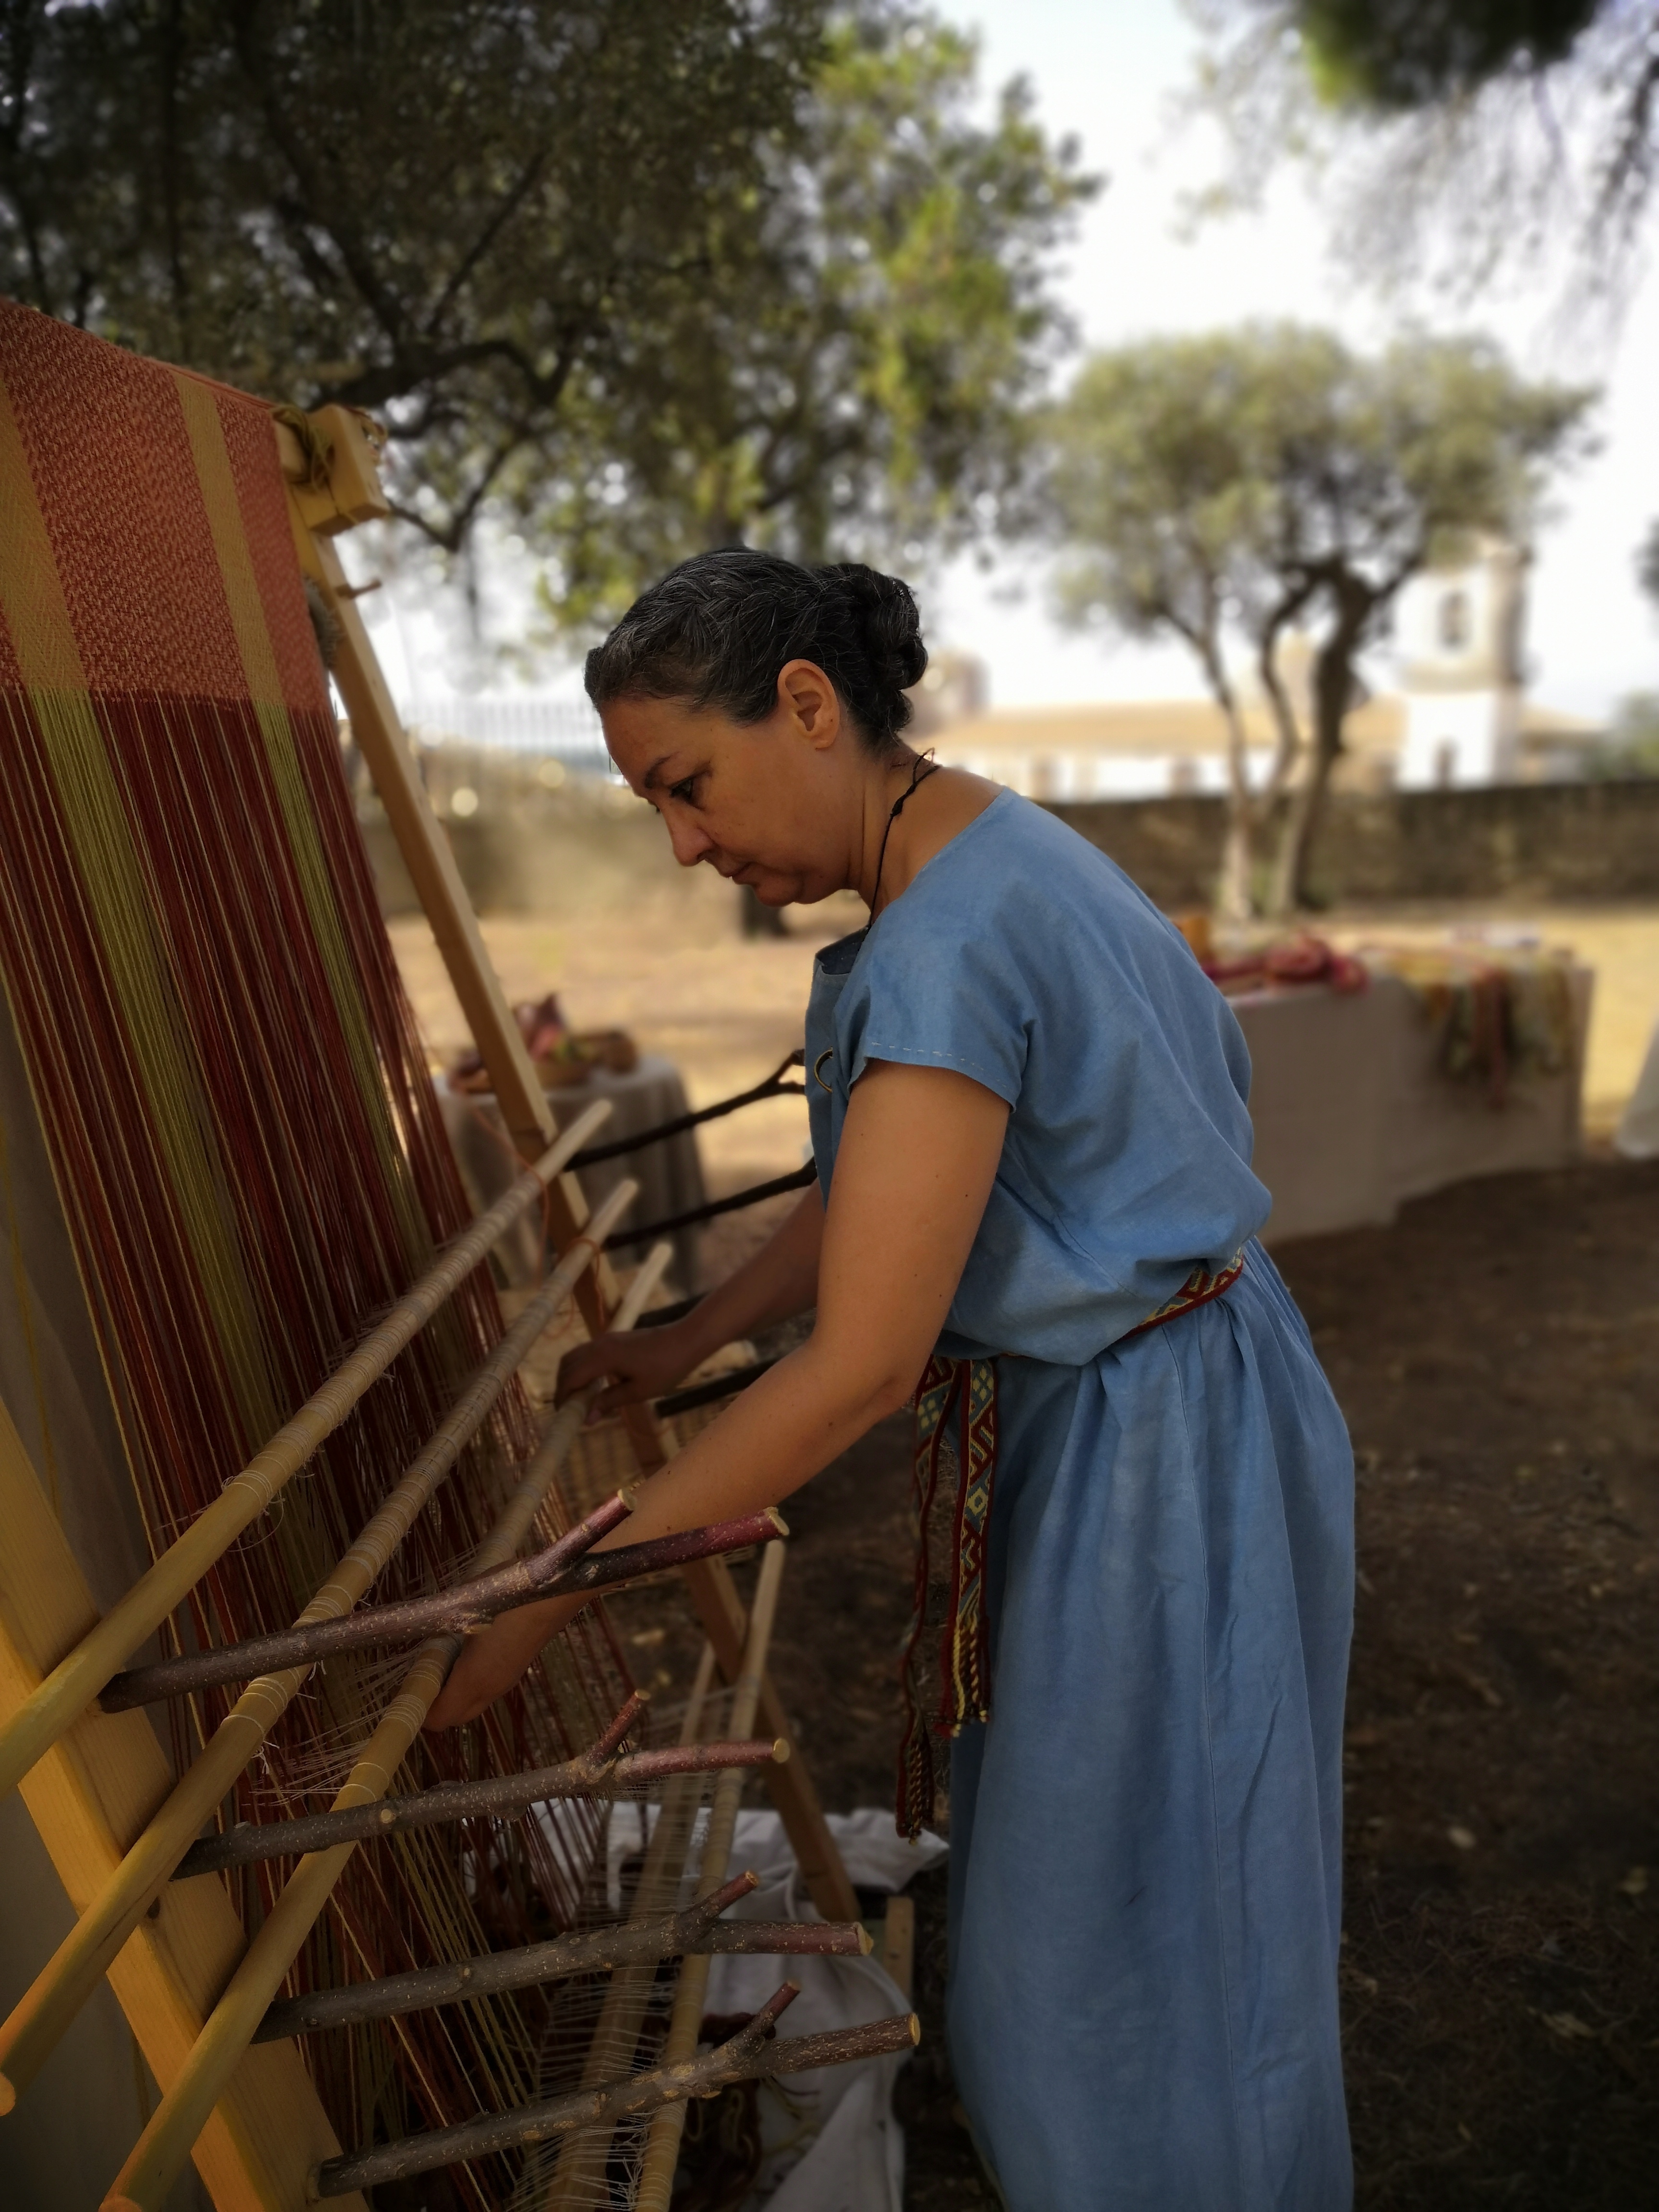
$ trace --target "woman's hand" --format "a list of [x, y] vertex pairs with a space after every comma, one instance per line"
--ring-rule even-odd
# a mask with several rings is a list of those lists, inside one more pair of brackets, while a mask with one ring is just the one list
[[695, 1368], [705, 1354], [701, 1344], [682, 1323], [609, 1334], [574, 1347], [561, 1359], [556, 1401], [561, 1405], [601, 1376], [611, 1378], [610, 1386], [598, 1393], [591, 1410], [592, 1418], [599, 1419], [623, 1407], [663, 1395]]

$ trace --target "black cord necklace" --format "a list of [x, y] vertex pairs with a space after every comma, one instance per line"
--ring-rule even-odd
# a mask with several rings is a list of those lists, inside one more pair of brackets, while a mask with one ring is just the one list
[[894, 803], [888, 816], [878, 854], [878, 867], [870, 904], [872, 921], [875, 919], [877, 901], [879, 892], [886, 850], [892, 828], [908, 801], [927, 776], [938, 771], [938, 765], [931, 748], [917, 757], [909, 785]]

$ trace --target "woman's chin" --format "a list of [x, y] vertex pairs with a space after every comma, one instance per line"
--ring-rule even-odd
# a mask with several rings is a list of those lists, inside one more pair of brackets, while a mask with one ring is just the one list
[[793, 879], [767, 874], [757, 874], [750, 880], [747, 886], [760, 903], [769, 908], [778, 908], [801, 901], [802, 887]]

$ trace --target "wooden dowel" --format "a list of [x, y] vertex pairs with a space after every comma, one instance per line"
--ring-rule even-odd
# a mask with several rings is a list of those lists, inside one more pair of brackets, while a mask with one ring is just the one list
[[500, 1952], [277, 2002], [270, 2008], [253, 2040], [277, 2040], [546, 1984], [555, 1980], [634, 1965], [648, 1965], [704, 1949], [718, 1954], [863, 1956], [872, 1951], [872, 1939], [861, 1924], [720, 1919], [721, 1913], [758, 1885], [758, 1876], [745, 1872], [688, 1911], [566, 1936], [507, 1952]]
[[[781, 1542], [770, 1545], [763, 1554], [750, 1612], [742, 1670], [734, 1686], [730, 1724], [736, 1734], [751, 1729], [760, 1699], [786, 1554]], [[665, 2101], [648, 2134], [635, 2202], [636, 2212], [669, 2212], [684, 2119], [684, 2101]], [[687, 1957], [680, 1974], [661, 2057], [669, 2069], [695, 2059], [707, 1994], [708, 1960], [707, 1954]], [[726, 1880], [743, 1786], [742, 1773], [727, 1773], [716, 1786], [699, 1875], [702, 1893], [716, 1890]]]
[[[584, 2058], [579, 2087], [585, 2092], [602, 2087], [610, 2077], [631, 2069], [647, 2009], [659, 1978], [656, 1960], [623, 1966], [613, 1974]], [[689, 1777], [666, 1786], [657, 1820], [649, 1834], [629, 1925], [640, 1926], [653, 1919], [665, 1875], [678, 1881], [700, 1802], [700, 1786]], [[583, 2129], [562, 2141], [538, 2212], [572, 2212], [593, 2202], [609, 2162], [611, 2130], [600, 2126]], [[679, 1743], [686, 1747], [697, 1742], [717, 1663], [713, 1645], [705, 1642], [682, 1722]]]
[[[246, 1690], [142, 1832], [0, 2029], [0, 2112], [9, 2111], [57, 2044], [190, 1844], [302, 1685], [308, 1668], [303, 1665], [258, 1677]], [[374, 1581], [489, 1411], [509, 1372], [503, 1340], [300, 1617], [304, 1625], [347, 1613]], [[549, 1312], [556, 1310], [576, 1277], [592, 1264], [592, 1247], [585, 1243], [563, 1255], [544, 1294]], [[617, 1518], [611, 1500], [571, 1534], [578, 1552]], [[516, 1367], [533, 1340], [526, 1331], [514, 1346]]]
[[[339, 1654], [367, 1648], [408, 1646], [439, 1632], [473, 1633], [507, 1611], [552, 1596], [601, 1589], [769, 1540], [788, 1531], [775, 1508], [763, 1512], [576, 1559], [569, 1536], [533, 1556], [418, 1599], [357, 1609], [343, 1616], [191, 1654], [116, 1677], [100, 1699], [101, 1710], [112, 1712], [231, 1680], [243, 1680], [291, 1665], [313, 1666]], [[621, 1493], [598, 1511], [615, 1516], [604, 1533], [624, 1518], [629, 1504]]]
[[[258, 1931], [104, 2200], [104, 2212], [159, 2212], [210, 2113], [356, 1846], [344, 1844], [301, 1859]], [[383, 1798], [442, 1686], [463, 1639], [447, 1635], [434, 1638], [418, 1652], [334, 1802], [337, 1811]], [[474, 1571], [484, 1572], [502, 1563], [529, 1523], [515, 1498], [473, 1558]]]
[[575, 1796], [608, 1796], [674, 1775], [762, 1766], [777, 1757], [780, 1747], [777, 1740], [753, 1739], [647, 1750], [623, 1756], [593, 1750], [558, 1765], [509, 1777], [443, 1785], [406, 1798], [273, 1823], [244, 1824], [198, 1843], [175, 1869], [173, 1880], [188, 1879], [235, 1865], [296, 1856], [345, 1841], [360, 1842], [409, 1829], [480, 1818], [514, 1819], [538, 1803]]
[[89, 1705], [109, 1679], [275, 1498], [510, 1227], [542, 1196], [549, 1182], [610, 1110], [602, 1100], [575, 1122], [469, 1229], [447, 1246], [438, 1261], [325, 1382], [218, 1495], [0, 1728], [0, 1796], [9, 1791]]
[[921, 2038], [915, 2014], [896, 2015], [863, 2026], [775, 2041], [769, 2039], [772, 2022], [796, 1990], [787, 1983], [744, 2030], [704, 2056], [500, 2114], [324, 2163], [311, 2185], [316, 2199], [330, 2197], [553, 2137], [568, 2131], [671, 2107], [674, 2101], [711, 2096], [732, 2082], [789, 2075], [914, 2049]]

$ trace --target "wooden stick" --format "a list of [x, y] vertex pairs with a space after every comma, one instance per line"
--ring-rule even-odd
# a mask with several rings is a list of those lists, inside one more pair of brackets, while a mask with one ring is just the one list
[[[807, 1761], [795, 1755], [789, 1761], [766, 1770], [767, 1790], [781, 1816], [805, 1885], [817, 1909], [830, 1922], [859, 1918], [858, 1900], [818, 1799]], [[741, 1672], [746, 1626], [744, 1607], [726, 1562], [717, 1558], [689, 1565], [683, 1576], [704, 1633], [714, 1647], [721, 1674], [731, 1682]], [[769, 1675], [763, 1684], [759, 1704], [759, 1733], [793, 1741], [782, 1701]]]
[[565, 1160], [578, 1148], [586, 1125], [603, 1120], [597, 1106], [572, 1126], [472, 1226], [448, 1245], [437, 1262], [325, 1382], [204, 1510], [0, 1728], [0, 1796], [9, 1790], [90, 1704], [110, 1678], [286, 1485], [510, 1226], [540, 1197]]
[[861, 1924], [723, 1920], [719, 1916], [758, 1885], [758, 1875], [746, 1871], [686, 1911], [562, 1937], [556, 1940], [281, 2001], [270, 2007], [253, 2040], [261, 2043], [404, 2014], [624, 1966], [648, 1965], [704, 1949], [720, 1954], [863, 1956], [872, 1950], [872, 1938]]
[[[653, 1961], [620, 1968], [610, 1982], [584, 2060], [580, 2085], [584, 2092], [601, 2087], [611, 2075], [631, 2069], [648, 2004], [659, 1978]], [[700, 1800], [700, 1785], [687, 1777], [665, 1789], [658, 1819], [649, 1835], [629, 1925], [635, 1927], [651, 1921], [661, 1883], [672, 1869], [676, 1882], [690, 1838]], [[580, 2130], [562, 2142], [540, 2212], [571, 2212], [592, 2202], [609, 2163], [612, 2129], [604, 2125]], [[682, 1723], [680, 1744], [693, 1745], [701, 1735], [705, 1704], [716, 1671], [714, 1650], [705, 1642]]]
[[599, 2124], [611, 2126], [626, 2117], [684, 2106], [684, 2100], [712, 2096], [730, 2083], [800, 2072], [915, 2048], [921, 2027], [915, 2014], [897, 2015], [863, 2026], [776, 2041], [769, 2040], [773, 2023], [798, 1990], [787, 1982], [742, 2031], [703, 2057], [659, 2067], [647, 2073], [405, 2140], [378, 2149], [324, 2162], [310, 2185], [317, 2199], [423, 2172]]
[[[764, 1552], [750, 1616], [743, 1669], [734, 1686], [731, 1727], [739, 1734], [751, 1728], [759, 1702], [780, 1591], [786, 1547], [776, 1542]], [[649, 2132], [635, 2199], [636, 2212], [668, 2212], [684, 2120], [684, 2100], [665, 2101]], [[705, 2003], [709, 1968], [707, 1954], [687, 1958], [681, 1971], [662, 2056], [664, 2066], [671, 2069], [695, 2059]], [[723, 1774], [715, 1790], [700, 1870], [700, 1881], [704, 1894], [717, 1890], [726, 1879], [743, 1787], [741, 1772]]]
[[[191, 1654], [116, 1677], [100, 1699], [100, 1710], [112, 1712], [230, 1680], [243, 1680], [294, 1664], [314, 1665], [343, 1653], [377, 1646], [391, 1649], [414, 1644], [437, 1632], [475, 1633], [504, 1613], [548, 1597], [602, 1589], [682, 1566], [690, 1561], [744, 1549], [788, 1533], [776, 1508], [578, 1559], [569, 1535], [534, 1556], [418, 1599], [361, 1608], [347, 1615]], [[617, 1493], [583, 1524], [585, 1530], [602, 1514], [608, 1521], [586, 1542], [614, 1528], [631, 1509], [627, 1495]]]
[[236, 1865], [300, 1855], [347, 1841], [360, 1842], [408, 1829], [474, 1819], [510, 1819], [552, 1799], [608, 1795], [678, 1774], [761, 1766], [778, 1756], [775, 1741], [756, 1739], [645, 1750], [620, 1757], [598, 1745], [568, 1762], [517, 1775], [440, 1786], [406, 1798], [270, 1823], [245, 1823], [196, 1844], [173, 1872], [173, 1881], [187, 1879]]
[[[253, 1680], [180, 1779], [0, 2029], [0, 2111], [7, 2111], [53, 2049], [197, 1834], [303, 1683], [309, 1668], [301, 1665]], [[380, 1573], [480, 1422], [506, 1378], [502, 1346], [491, 1357], [300, 1617], [309, 1623], [348, 1613]], [[591, 1258], [591, 1245], [567, 1254], [550, 1279], [547, 1293], [554, 1310]], [[571, 1536], [579, 1551], [617, 1517], [609, 1500]], [[529, 1516], [516, 1492], [507, 1513], [517, 1507], [526, 1526]], [[518, 1359], [530, 1346], [520, 1341]]]

